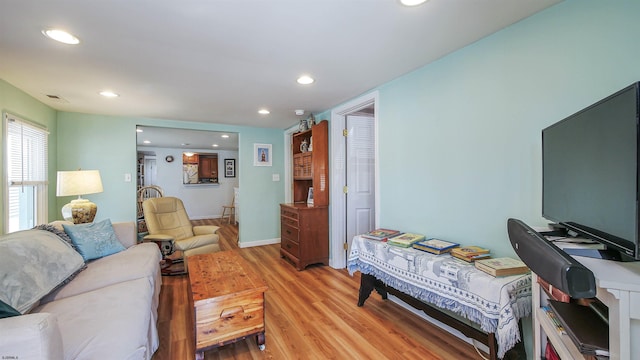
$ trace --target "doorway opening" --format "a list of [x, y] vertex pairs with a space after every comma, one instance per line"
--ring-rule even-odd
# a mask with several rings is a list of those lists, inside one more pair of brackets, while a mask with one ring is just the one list
[[345, 268], [347, 253], [352, 238], [359, 233], [368, 231], [377, 226], [379, 221], [378, 146], [378, 91], [363, 96], [333, 110], [331, 116], [331, 156], [332, 160], [330, 205], [331, 207], [330, 266], [334, 268]]

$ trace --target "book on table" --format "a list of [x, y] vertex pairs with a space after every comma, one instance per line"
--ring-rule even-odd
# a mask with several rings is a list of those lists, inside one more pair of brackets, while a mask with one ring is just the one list
[[452, 256], [465, 261], [471, 263], [477, 260], [490, 258], [491, 257], [489, 249], [484, 248], [477, 246], [461, 246], [453, 248], [450, 252]]
[[367, 233], [360, 235], [363, 237], [369, 239], [381, 241], [387, 241], [388, 239], [399, 235], [403, 233], [397, 230], [381, 228], [378, 228]]
[[432, 253], [437, 255], [450, 252], [455, 247], [459, 246], [459, 244], [434, 238], [430, 238], [425, 240], [424, 239], [417, 241], [412, 244], [412, 247], [416, 249]]
[[420, 234], [410, 233], [404, 233], [397, 236], [388, 239], [388, 244], [407, 248], [412, 246], [416, 242], [422, 240], [425, 236]]
[[526, 273], [530, 271], [526, 264], [519, 260], [507, 257], [503, 257], [501, 258], [496, 258], [477, 260], [475, 262], [475, 267], [484, 272], [496, 277], [517, 275]]
[[450, 255], [455, 258], [464, 261], [468, 263], [472, 263], [476, 261], [476, 260], [487, 259], [491, 258], [491, 254], [488, 253], [486, 254], [468, 255], [470, 256], [460, 255], [459, 254], [453, 252], [455, 248], [450, 251]]

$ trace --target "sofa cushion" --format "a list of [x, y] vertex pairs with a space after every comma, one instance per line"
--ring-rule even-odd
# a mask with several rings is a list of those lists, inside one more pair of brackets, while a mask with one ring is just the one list
[[0, 299], [23, 314], [29, 311], [41, 298], [54, 289], [66, 279], [84, 266], [84, 262], [81, 256], [56, 235], [47, 231], [37, 230], [27, 230], [4, 235], [0, 239]]
[[[76, 276], [73, 281], [61, 288], [51, 293], [42, 299], [40, 303], [45, 303], [90, 291], [124, 281], [142, 278], [146, 278], [151, 282], [155, 282], [155, 278], [159, 272], [160, 267], [159, 263], [162, 257], [158, 247], [153, 243], [145, 243], [133, 246], [121, 252], [104, 257], [87, 263], [87, 269]], [[161, 286], [159, 282], [156, 286]]]
[[65, 231], [69, 236], [82, 256], [86, 260], [90, 260], [99, 258], [119, 252], [125, 249], [118, 239], [115, 233], [110, 220], [107, 219], [102, 221], [93, 223], [74, 225], [63, 225]]
[[3, 319], [0, 329], [0, 359], [21, 359], [58, 360], [63, 359], [63, 343], [61, 334], [58, 327], [56, 315], [47, 313], [34, 313]]
[[145, 279], [139, 279], [120, 283], [45, 304], [35, 308], [33, 312], [56, 314], [58, 326], [63, 335], [64, 353], [64, 359], [143, 359], [150, 358], [154, 349], [149, 349], [148, 333], [152, 318], [151, 304], [154, 296], [151, 284]]

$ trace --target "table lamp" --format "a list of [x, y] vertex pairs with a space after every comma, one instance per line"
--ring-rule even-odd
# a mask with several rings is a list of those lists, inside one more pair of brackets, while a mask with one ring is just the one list
[[97, 170], [79, 170], [75, 171], [57, 171], [57, 187], [56, 196], [73, 196], [78, 195], [78, 198], [63, 206], [62, 211], [63, 218], [68, 221], [72, 221], [74, 224], [89, 223], [94, 220], [97, 210], [97, 205], [81, 197], [84, 195], [103, 192], [103, 188], [99, 171]]

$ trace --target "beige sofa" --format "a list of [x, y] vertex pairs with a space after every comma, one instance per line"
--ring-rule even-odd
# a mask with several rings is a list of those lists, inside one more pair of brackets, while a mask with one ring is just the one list
[[[75, 275], [71, 281], [46, 294], [33, 304], [20, 304], [32, 308], [20, 311], [23, 315], [0, 319], [0, 356], [9, 359], [150, 359], [158, 347], [157, 313], [161, 284], [160, 267], [161, 253], [154, 243], [137, 244], [134, 222], [113, 223], [115, 234], [125, 249], [114, 254], [86, 262], [86, 268]], [[47, 256], [24, 254], [27, 261], [43, 262], [47, 269], [59, 266], [55, 262], [59, 252], [66, 256], [65, 264], [72, 263], [76, 267], [77, 256], [66, 251], [67, 242], [62, 245], [52, 240], [51, 236], [58, 237], [49, 231], [29, 230], [15, 235], [10, 234], [0, 237], [0, 261], [25, 261], [15, 259], [21, 257], [23, 253], [17, 252], [4, 259], [12, 241], [40, 241], [38, 248], [45, 244], [54, 248], [46, 250]], [[24, 284], [12, 284], [11, 274], [0, 273], [0, 282], [6, 289], [0, 289], [0, 300], [13, 301], [24, 294], [15, 290]], [[33, 266], [29, 265], [24, 271], [32, 271]], [[20, 268], [21, 263], [11, 265]]]

